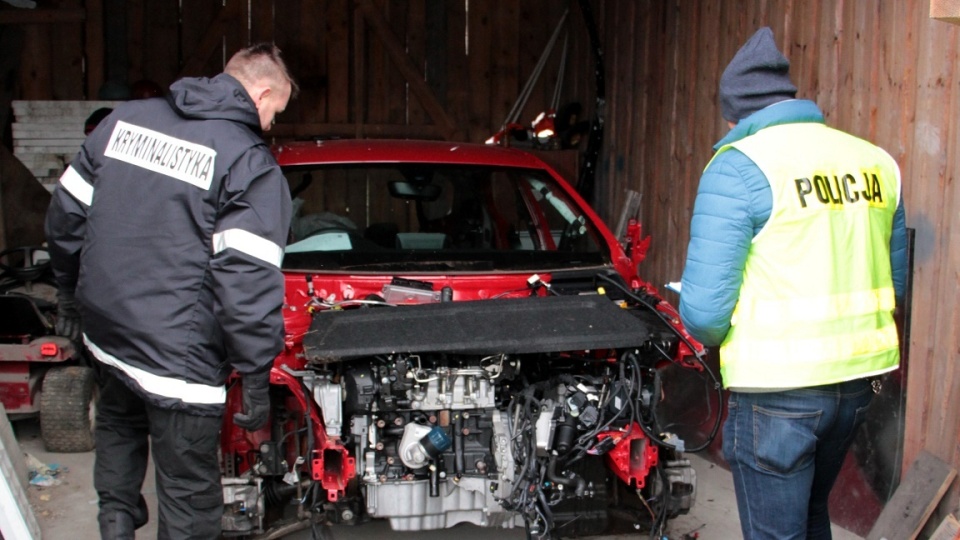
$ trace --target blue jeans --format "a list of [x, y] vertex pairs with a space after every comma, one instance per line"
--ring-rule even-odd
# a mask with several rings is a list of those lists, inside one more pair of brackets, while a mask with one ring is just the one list
[[841, 469], [846, 453], [866, 415], [873, 393], [870, 382], [864, 378], [836, 384], [778, 392], [757, 393], [731, 392], [728, 415], [723, 432], [723, 454], [732, 470], [742, 531], [745, 539], [831, 539], [830, 520], [827, 506], [829, 494]]

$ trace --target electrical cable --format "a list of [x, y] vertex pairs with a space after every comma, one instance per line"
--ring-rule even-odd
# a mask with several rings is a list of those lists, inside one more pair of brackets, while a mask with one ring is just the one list
[[[717, 392], [719, 404], [716, 420], [706, 441], [701, 445], [692, 449], [685, 450], [686, 452], [695, 453], [702, 451], [711, 445], [717, 434], [722, 421], [723, 413], [723, 390], [722, 385], [713, 370], [705, 363], [703, 351], [699, 351], [668, 319], [653, 306], [619, 282], [603, 274], [597, 273], [596, 277], [616, 287], [628, 297], [651, 311], [676, 335], [687, 345], [703, 368], [708, 373], [714, 384], [714, 388]], [[651, 438], [656, 442], [663, 443], [657, 438]], [[642, 422], [640, 427], [644, 429]]]

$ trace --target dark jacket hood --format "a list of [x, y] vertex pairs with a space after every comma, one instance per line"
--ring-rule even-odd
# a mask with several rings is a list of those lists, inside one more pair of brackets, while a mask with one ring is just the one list
[[218, 119], [239, 122], [249, 126], [257, 133], [261, 132], [259, 113], [252, 99], [238, 80], [228, 74], [222, 73], [212, 78], [183, 78], [173, 83], [170, 87], [169, 101], [174, 109], [182, 117], [193, 119]]

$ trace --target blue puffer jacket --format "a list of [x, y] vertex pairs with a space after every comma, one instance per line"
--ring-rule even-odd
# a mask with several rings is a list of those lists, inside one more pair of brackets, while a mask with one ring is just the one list
[[[732, 148], [716, 158], [703, 173], [696, 198], [691, 226], [691, 236], [682, 278], [682, 291], [679, 307], [680, 316], [688, 331], [706, 346], [715, 346], [721, 343], [729, 330], [731, 317], [738, 300], [746, 258], [753, 238], [766, 224], [772, 210], [772, 197], [769, 183], [758, 167], [740, 151]], [[742, 120], [714, 146], [714, 150], [753, 134], [764, 128], [782, 124], [808, 122], [824, 123], [823, 115], [815, 103], [807, 100], [788, 100], [771, 105]], [[891, 259], [894, 287], [898, 305], [902, 302], [905, 289], [907, 267], [905, 214], [901, 197], [894, 219], [891, 243]]]

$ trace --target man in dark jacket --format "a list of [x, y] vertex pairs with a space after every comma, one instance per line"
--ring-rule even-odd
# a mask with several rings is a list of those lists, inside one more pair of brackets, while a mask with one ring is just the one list
[[744, 44], [722, 74], [719, 94], [722, 113], [732, 129], [719, 143], [701, 178], [695, 203], [679, 308], [686, 329], [706, 346], [719, 346], [723, 384], [730, 391], [729, 412], [723, 431], [723, 452], [733, 474], [742, 530], [746, 539], [831, 538], [827, 500], [851, 442], [872, 398], [871, 380], [898, 367], [898, 338], [893, 316], [896, 303], [902, 301], [906, 280], [906, 232], [898, 166], [885, 151], [866, 141], [825, 126], [822, 113], [812, 101], [795, 99], [796, 90], [788, 76], [789, 63], [776, 47], [770, 28], [762, 28]]
[[269, 419], [269, 369], [283, 345], [283, 281], [280, 266], [292, 213], [288, 186], [262, 137], [297, 90], [275, 45], [258, 45], [239, 51], [216, 78], [185, 78], [171, 85], [169, 97], [129, 102], [118, 106], [89, 136], [54, 191], [46, 222], [52, 264], [60, 289], [58, 332], [82, 340], [96, 362], [100, 394], [96, 425], [95, 485], [100, 499], [99, 520], [102, 538], [131, 539], [148, 518], [140, 491], [147, 467], [149, 440], [158, 477], [159, 538], [217, 538], [223, 505], [217, 449], [225, 401], [225, 381], [234, 369], [242, 376], [243, 410], [233, 422], [249, 431], [263, 428]]

